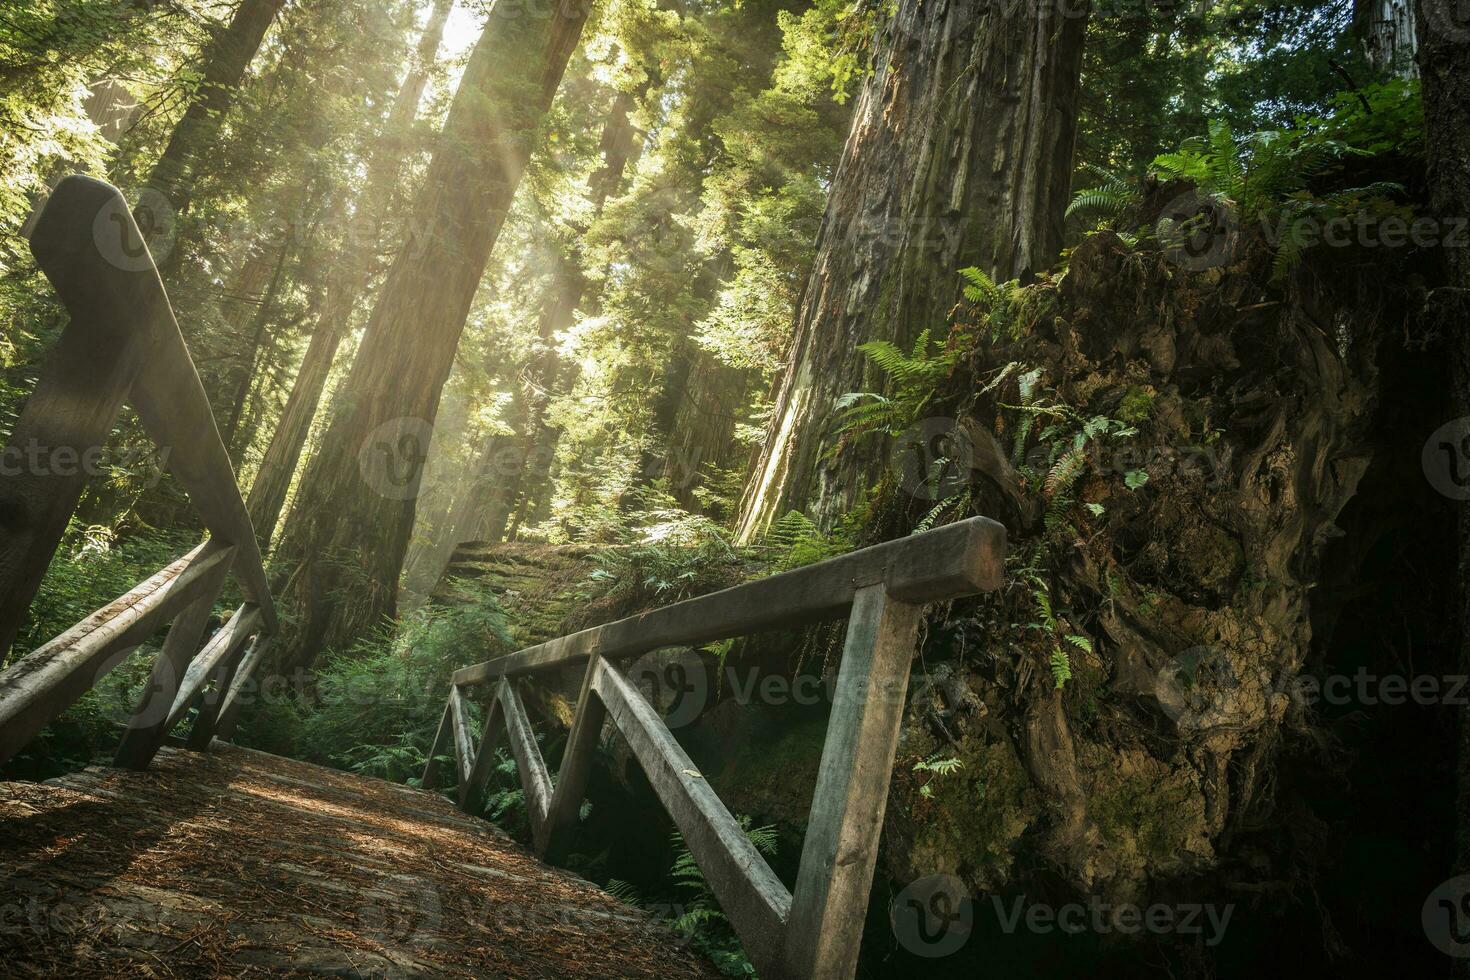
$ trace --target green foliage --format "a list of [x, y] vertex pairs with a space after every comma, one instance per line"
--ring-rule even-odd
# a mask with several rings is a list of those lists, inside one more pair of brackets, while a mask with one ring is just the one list
[[[837, 412], [837, 432], [845, 437], [854, 438], [870, 434], [896, 435], [918, 418], [950, 373], [959, 355], [958, 350], [941, 348], [936, 353], [930, 354], [930, 332], [926, 328], [916, 338], [911, 352], [906, 353], [894, 343], [884, 340], [871, 341], [856, 348], [888, 379], [892, 394], [886, 395], [875, 392], [850, 392], [839, 397], [833, 407]], [[827, 453], [832, 456], [841, 450], [844, 440], [839, 440]]]
[[741, 558], [725, 530], [710, 519], [676, 510], [641, 512], [639, 517], [648, 520], [629, 543], [600, 551], [594, 555], [595, 569], [589, 574], [579, 594], [584, 599], [607, 599], [624, 606], [663, 605], [704, 592], [728, 579]]
[[[1392, 201], [1404, 191], [1402, 185], [1385, 181], [1327, 191], [1315, 189], [1352, 160], [1381, 152], [1386, 145], [1379, 123], [1365, 123], [1374, 117], [1355, 100], [1335, 100], [1336, 113], [1326, 119], [1306, 120], [1296, 129], [1257, 131], [1238, 138], [1224, 120], [1210, 120], [1207, 135], [1189, 138], [1176, 150], [1155, 156], [1151, 168], [1160, 178], [1188, 181], [1243, 222], [1260, 223], [1274, 244], [1273, 278], [1280, 280], [1298, 266], [1306, 248], [1322, 239], [1322, 229], [1334, 221], [1380, 220], [1391, 215], [1409, 219], [1413, 213]], [[1138, 188], [1118, 175], [1095, 166], [1088, 168], [1103, 183], [1076, 192], [1067, 215], [1090, 214], [1113, 220], [1139, 201]], [[1403, 107], [1417, 103], [1416, 91], [1406, 84], [1380, 87], [1374, 94], [1381, 103]], [[1157, 230], [1161, 238], [1189, 233], [1192, 219], [1167, 216]], [[1341, 137], [1359, 138], [1373, 150], [1347, 141]]]
[[951, 757], [942, 757], [942, 753], [935, 753], [917, 763], [913, 767], [911, 771], [930, 774], [919, 788], [920, 795], [925, 798], [930, 798], [933, 794], [931, 783], [934, 778], [948, 776], [960, 771], [963, 767], [963, 763], [959, 758]]
[[1085, 164], [1080, 170], [1101, 183], [1076, 192], [1065, 213], [1067, 219], [1079, 215], [1093, 215], [1107, 219], [1117, 218], [1124, 210], [1138, 201], [1139, 195], [1136, 182], [1095, 164]]
[[1419, 78], [1398, 78], [1364, 85], [1356, 91], [1339, 92], [1330, 99], [1323, 112], [1300, 116], [1294, 128], [1374, 156], [1391, 154], [1417, 159], [1424, 155], [1424, 114]]
[[1055, 687], [1058, 691], [1063, 688], [1072, 675], [1070, 659], [1066, 651], [1060, 647], [1056, 647], [1050, 657], [1049, 664]]
[[840, 531], [830, 535], [825, 534], [805, 515], [797, 511], [790, 511], [773, 523], [760, 540], [759, 548], [768, 554], [775, 570], [783, 571], [827, 560], [852, 550], [854, 544], [850, 537]]
[[[670, 874], [683, 897], [680, 909], [672, 922], [674, 928], [689, 937], [692, 946], [710, 959], [721, 972], [728, 976], [754, 976], [755, 972], [747, 957], [726, 916], [720, 909], [713, 892], [681, 836], [676, 832], [672, 839], [677, 855]], [[769, 860], [776, 852], [779, 837], [773, 826], [752, 828], [750, 818], [743, 816], [737, 818], [747, 838], [757, 851]]]
[[512, 644], [504, 615], [491, 591], [475, 580], [459, 580], [454, 591], [465, 600], [450, 606], [428, 606], [414, 612], [396, 628], [362, 642], [318, 667], [312, 700], [265, 700], [242, 713], [238, 740], [280, 752], [283, 732], [291, 753], [302, 759], [415, 785], [421, 774], [441, 716], [453, 670], [509, 650]]

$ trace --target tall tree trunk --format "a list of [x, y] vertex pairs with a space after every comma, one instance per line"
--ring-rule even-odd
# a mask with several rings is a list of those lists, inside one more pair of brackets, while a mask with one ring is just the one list
[[748, 540], [788, 509], [807, 509], [826, 527], [868, 486], [882, 461], [879, 451], [844, 452], [838, 461], [821, 461], [835, 400], [845, 392], [879, 388], [856, 346], [878, 338], [906, 343], [926, 328], [940, 329], [959, 294], [958, 268], [977, 266], [1004, 280], [1041, 271], [1055, 260], [1061, 245], [1075, 134], [1086, 11], [1023, 3], [991, 4], [978, 0], [903, 0], [877, 45], [876, 67], [864, 85], [818, 238], [814, 266], [798, 305], [788, 363], [777, 388], [772, 422], [747, 484], [738, 533]]
[[415, 501], [439, 399], [479, 283], [552, 100], [587, 18], [587, 4], [561, 4], [548, 16], [530, 16], [516, 4], [494, 4], [455, 98], [417, 206], [414, 228], [389, 273], [318, 454], [309, 465], [278, 552], [291, 570], [285, 600], [296, 612], [296, 626], [283, 647], [287, 663], [309, 664], [322, 648], [342, 650], [395, 611], [398, 581], [415, 514]]
[[352, 300], [342, 283], [329, 284], [322, 310], [279, 420], [251, 484], [247, 505], [262, 551], [267, 550], [285, 503], [296, 467], [320, 403], [343, 332], [339, 327], [348, 321]]
[[436, 0], [384, 128], [383, 137], [368, 166], [368, 177], [353, 209], [372, 228], [366, 242], [350, 241], [332, 275], [321, 314], [280, 419], [252, 483], [248, 506], [263, 551], [267, 547], [277, 524], [328, 379], [337, 350], [350, 325], [353, 313], [368, 290], [372, 256], [381, 242], [395, 187], [412, 148], [411, 137], [419, 106], [440, 47], [453, 0]]
[[1417, 75], [1416, 57], [1418, 42], [1414, 0], [1354, 0], [1354, 18], [1369, 63], [1378, 71], [1399, 77], [1413, 77]]
[[247, 331], [249, 339], [243, 362], [236, 366], [233, 392], [225, 425], [221, 434], [226, 447], [233, 447], [249, 394], [265, 331], [282, 285], [286, 265], [290, 257], [295, 230], [289, 228], [277, 254], [270, 280], [256, 308]]
[[[199, 87], [183, 116], [177, 124], [162, 155], [150, 172], [145, 186], [160, 195], [173, 212], [181, 214], [189, 209], [199, 155], [213, 142], [221, 127], [224, 116], [233, 103], [235, 94], [285, 0], [241, 0], [229, 25], [214, 36], [203, 53], [203, 76]], [[139, 210], [140, 227], [153, 245], [163, 227], [150, 209], [161, 205], [156, 204]]]
[[686, 379], [677, 394], [670, 437], [662, 468], [673, 496], [685, 509], [722, 519], [733, 516], [710, 508], [695, 494], [710, 471], [731, 467], [741, 451], [735, 436], [746, 388], [750, 380], [748, 373], [723, 363], [691, 340], [685, 343], [689, 365]]
[[[487, 540], [514, 540], [520, 528], [536, 521], [541, 504], [549, 498], [552, 470], [561, 430], [547, 422], [547, 413], [552, 400], [570, 390], [573, 370], [562, 362], [556, 351], [555, 337], [573, 326], [577, 312], [582, 308], [587, 286], [580, 249], [574, 246], [562, 257], [538, 321], [539, 354], [532, 362], [525, 394], [527, 413], [519, 457], [512, 472], [500, 475], [505, 484], [482, 496], [491, 510], [483, 516]], [[635, 162], [640, 148], [639, 133], [630, 120], [633, 111], [659, 78], [652, 70], [634, 92], [617, 92], [601, 135], [602, 166], [589, 176], [588, 184], [594, 216], [600, 216], [608, 200], [621, 189], [629, 164]], [[472, 514], [469, 518], [478, 522], [482, 515]]]
[[[1448, 229], [1470, 214], [1470, 18], [1464, 5], [1447, 0], [1419, 0], [1419, 61], [1426, 126], [1427, 169], [1434, 210]], [[1450, 355], [1456, 415], [1462, 420], [1470, 416], [1470, 294], [1470, 248], [1447, 246], [1443, 251], [1448, 283], [1430, 294], [1430, 314], [1438, 324]], [[1457, 769], [1455, 876], [1470, 874], [1470, 708], [1460, 706]], [[1470, 504], [1459, 503], [1458, 556], [1458, 610], [1460, 674], [1470, 674]], [[1455, 976], [1470, 977], [1470, 959], [1456, 959]]]

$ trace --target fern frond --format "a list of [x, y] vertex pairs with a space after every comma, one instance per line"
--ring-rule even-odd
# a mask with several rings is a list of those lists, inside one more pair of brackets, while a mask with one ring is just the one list
[[1062, 689], [1067, 681], [1072, 678], [1072, 672], [1070, 660], [1066, 652], [1062, 648], [1058, 647], [1053, 650], [1050, 659], [1050, 667], [1056, 689]]
[[1065, 217], [1070, 218], [1077, 214], [1095, 213], [1104, 218], [1115, 218], [1137, 199], [1137, 195], [1127, 189], [1117, 189], [1106, 186], [1078, 191], [1065, 211]]

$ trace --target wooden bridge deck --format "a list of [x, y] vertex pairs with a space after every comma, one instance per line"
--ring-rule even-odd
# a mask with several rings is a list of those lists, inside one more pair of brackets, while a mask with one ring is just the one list
[[717, 976], [654, 920], [581, 879], [538, 862], [491, 824], [466, 817], [437, 795], [216, 743], [210, 755], [163, 749], [149, 773], [93, 768], [46, 784], [0, 783], [0, 968], [7, 976], [456, 976], [536, 978], [672, 978]]

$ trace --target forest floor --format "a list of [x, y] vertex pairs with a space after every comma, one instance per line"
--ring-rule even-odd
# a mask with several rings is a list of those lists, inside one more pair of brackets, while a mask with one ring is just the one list
[[491, 824], [466, 817], [439, 795], [215, 743], [218, 751], [205, 755], [165, 748], [147, 774], [96, 767], [43, 784], [0, 782], [0, 954], [9, 976], [249, 976], [271, 975], [652, 978], [704, 977], [716, 974], [647, 914], [621, 903], [585, 880], [541, 864]]

